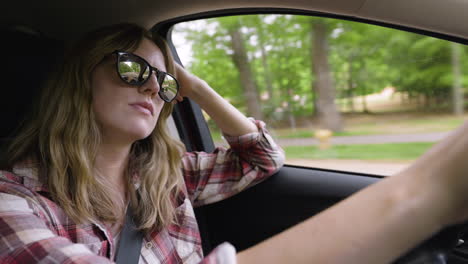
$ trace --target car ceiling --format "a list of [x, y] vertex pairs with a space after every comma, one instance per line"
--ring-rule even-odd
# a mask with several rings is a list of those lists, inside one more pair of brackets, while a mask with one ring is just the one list
[[69, 40], [79, 37], [82, 33], [101, 26], [121, 22], [134, 22], [149, 28], [160, 22], [171, 19], [194, 14], [225, 9], [250, 8], [285, 8], [320, 12], [372, 20], [382, 22], [442, 33], [451, 36], [468, 39], [468, 32], [467, 21], [468, 1], [464, 0], [325, 0], [255, 0], [231, 0], [227, 1], [213, 0], [173, 0], [169, 1], [151, 0], [135, 0], [131, 1], [117, 0], [89, 0], [73, 1], [45, 0], [41, 1], [31, 0], [17, 1], [13, 0], [2, 3], [2, 15], [0, 19], [1, 25], [21, 25], [29, 27], [44, 33], [49, 36], [60, 39]]

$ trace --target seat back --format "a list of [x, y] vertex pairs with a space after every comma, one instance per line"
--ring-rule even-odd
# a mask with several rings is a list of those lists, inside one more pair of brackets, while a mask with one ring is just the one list
[[63, 52], [63, 43], [44, 36], [36, 31], [24, 27], [16, 26], [0, 27], [0, 33], [2, 37], [0, 44], [0, 72], [2, 73], [0, 95], [1, 100], [0, 105], [0, 155], [4, 152], [4, 148], [15, 134], [15, 131], [31, 110], [34, 102], [38, 97], [41, 88], [48, 75]]

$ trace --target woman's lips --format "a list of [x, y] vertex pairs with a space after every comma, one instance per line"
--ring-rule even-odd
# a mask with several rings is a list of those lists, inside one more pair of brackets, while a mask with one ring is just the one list
[[134, 104], [130, 104], [133, 108], [142, 113], [151, 116], [153, 115], [152, 111], [152, 107], [150, 105], [141, 103], [138, 103]]

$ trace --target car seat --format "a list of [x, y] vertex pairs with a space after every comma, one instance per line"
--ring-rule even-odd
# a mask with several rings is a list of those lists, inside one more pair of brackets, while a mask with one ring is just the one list
[[2, 81], [0, 93], [0, 98], [2, 98], [0, 105], [0, 156], [5, 150], [5, 145], [15, 136], [15, 131], [27, 115], [38, 96], [42, 85], [55, 64], [63, 52], [63, 44], [60, 42], [45, 36], [39, 32], [30, 28], [22, 26], [10, 26], [2, 26], [0, 30], [2, 37], [1, 46], [1, 65]]

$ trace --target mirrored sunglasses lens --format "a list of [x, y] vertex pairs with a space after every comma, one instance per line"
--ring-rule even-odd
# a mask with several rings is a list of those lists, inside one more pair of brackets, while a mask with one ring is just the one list
[[123, 80], [128, 83], [132, 85], [138, 85], [142, 83], [148, 78], [150, 73], [149, 68], [144, 66], [143, 64], [134, 61], [126, 60], [128, 61], [123, 60], [119, 62], [118, 68], [118, 72]]
[[163, 100], [167, 101], [171, 101], [176, 97], [178, 90], [178, 84], [174, 77], [170, 75], [166, 74], [163, 81], [162, 81], [160, 93], [161, 97], [163, 97]]

